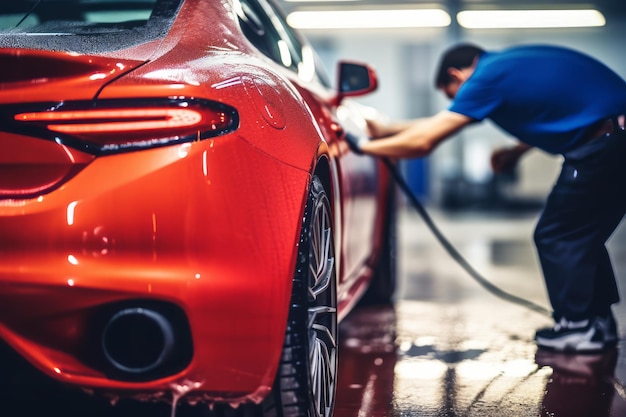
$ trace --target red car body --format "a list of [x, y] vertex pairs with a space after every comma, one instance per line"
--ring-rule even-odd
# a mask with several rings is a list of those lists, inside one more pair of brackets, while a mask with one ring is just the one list
[[[115, 45], [115, 33], [98, 44], [82, 48], [81, 39], [99, 39], [92, 34], [77, 36], [64, 48], [62, 35], [42, 31], [39, 37], [4, 34], [0, 40], [0, 201], [0, 337], [38, 369], [58, 381], [98, 391], [134, 395], [167, 393], [211, 402], [258, 403], [272, 390], [284, 341], [305, 206], [312, 176], [322, 177], [333, 213], [338, 319], [344, 317], [365, 290], [380, 251], [388, 190], [386, 176], [379, 173], [377, 161], [352, 154], [342, 136], [345, 131], [364, 134], [364, 120], [358, 108], [322, 82], [304, 56], [300, 73], [268, 57], [243, 34], [241, 2], [228, 0], [183, 0], [158, 33], [128, 44]], [[170, 332], [178, 347], [167, 369], [124, 373], [124, 366], [102, 351], [102, 333], [111, 332], [110, 321], [147, 311], [143, 317], [160, 331]], [[162, 351], [130, 353], [144, 360], [143, 356], [161, 356]], [[101, 365], [107, 358], [122, 369]], [[163, 316], [173, 324], [161, 328]]]

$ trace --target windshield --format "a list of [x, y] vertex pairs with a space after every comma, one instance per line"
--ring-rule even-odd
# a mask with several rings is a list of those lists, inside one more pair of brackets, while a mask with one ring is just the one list
[[[0, 2], [0, 47], [29, 47], [39, 49], [71, 50], [79, 52], [94, 52], [124, 48], [162, 36], [168, 31], [171, 25], [182, 0], [9, 0]], [[93, 36], [98, 36], [98, 41], [94, 43]]]

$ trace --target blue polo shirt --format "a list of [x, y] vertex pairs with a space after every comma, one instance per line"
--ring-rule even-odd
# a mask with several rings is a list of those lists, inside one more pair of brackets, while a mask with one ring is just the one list
[[586, 129], [596, 122], [609, 117], [626, 113], [626, 81], [602, 63], [584, 54], [562, 47], [537, 45], [516, 47], [499, 52], [486, 52], [480, 57], [473, 73], [460, 88], [449, 110], [469, 117], [478, 121], [489, 118], [504, 130], [522, 141], [551, 153], [564, 153], [576, 147], [581, 141]]

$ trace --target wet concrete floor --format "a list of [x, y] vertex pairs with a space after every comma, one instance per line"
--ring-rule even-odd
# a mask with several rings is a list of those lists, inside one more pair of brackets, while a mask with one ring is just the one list
[[[408, 211], [401, 215], [399, 256], [400, 262], [398, 299], [395, 307], [369, 307], [355, 310], [341, 325], [339, 385], [335, 417], [398, 417], [402, 416], [441, 417], [510, 417], [536, 416], [579, 417], [626, 416], [626, 392], [621, 381], [626, 381], [626, 357], [623, 339], [613, 351], [592, 355], [568, 355], [538, 351], [532, 340], [536, 329], [553, 324], [546, 316], [503, 300], [487, 292], [453, 261], [436, 241], [416, 214]], [[497, 215], [463, 216], [435, 215], [434, 219], [444, 233], [475, 269], [504, 290], [549, 308], [542, 277], [531, 240], [536, 214], [514, 217]], [[626, 287], [626, 226], [622, 226], [609, 242], [621, 288]], [[626, 333], [626, 307], [622, 302], [615, 310], [623, 338]]]

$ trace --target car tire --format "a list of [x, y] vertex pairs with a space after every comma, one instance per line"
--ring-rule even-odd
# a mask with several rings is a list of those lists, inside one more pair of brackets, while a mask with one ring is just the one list
[[297, 263], [294, 275], [289, 315], [281, 359], [272, 392], [263, 405], [263, 417], [331, 417], [334, 406], [337, 365], [337, 317], [336, 272], [331, 210], [329, 199], [320, 179], [314, 176], [311, 182], [299, 243]]

